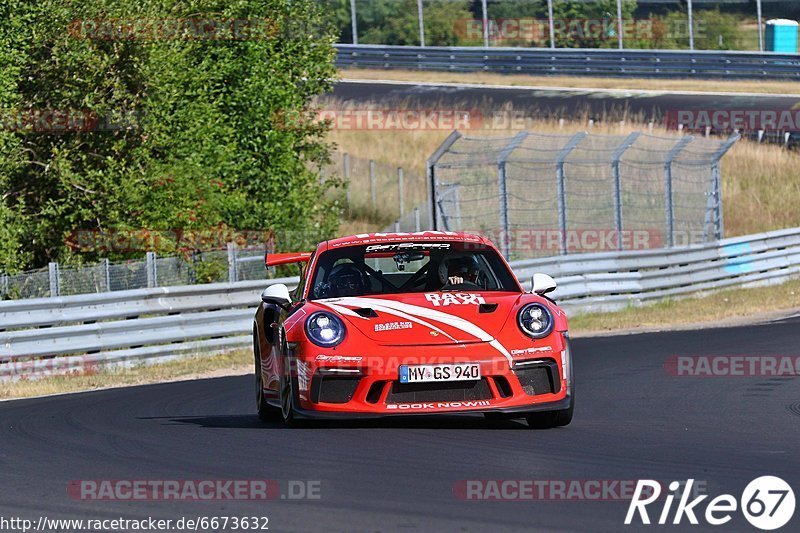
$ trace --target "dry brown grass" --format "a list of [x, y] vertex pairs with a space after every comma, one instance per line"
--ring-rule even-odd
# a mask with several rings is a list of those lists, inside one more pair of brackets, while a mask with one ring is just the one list
[[148, 384], [179, 380], [194, 379], [240, 374], [252, 371], [252, 350], [243, 349], [215, 355], [192, 357], [155, 365], [139, 366], [133, 368], [102, 371], [90, 374], [74, 374], [48, 377], [36, 380], [22, 380], [14, 382], [3, 382], [0, 388], [0, 399], [29, 397], [99, 389], [105, 388]]
[[[790, 227], [800, 227], [800, 184], [800, 153], [788, 150], [776, 145], [760, 144], [745, 139], [735, 144], [722, 161], [722, 177], [725, 231], [726, 236], [737, 236]], [[330, 139], [336, 143], [338, 150], [363, 159], [372, 159], [393, 167], [401, 165], [419, 178], [408, 186], [417, 187], [417, 198], [425, 198], [424, 180], [426, 160], [448, 135], [451, 131], [357, 131], [337, 130], [330, 133]], [[562, 125], [556, 120], [519, 121], [518, 125], [542, 133], [568, 134], [587, 130], [594, 133], [621, 135], [636, 131], [648, 131], [648, 125], [638, 122], [642, 117], [630, 117], [624, 122], [604, 122], [603, 117], [588, 128], [588, 119], [566, 122]], [[484, 129], [466, 132], [472, 136], [512, 136], [520, 129]], [[675, 136], [676, 132], [667, 131], [660, 125], [655, 125], [652, 132], [656, 135]], [[352, 186], [353, 191], [364, 190], [363, 181], [360, 186]], [[372, 229], [384, 227], [377, 223]], [[364, 179], [362, 174], [353, 179]]]
[[537, 76], [517, 74], [502, 74], [479, 72], [470, 73], [390, 70], [346, 69], [340, 71], [340, 78], [345, 79], [356, 79], [456, 83], [549, 87], [586, 88], [670, 91], [763, 93], [790, 95], [800, 95], [800, 84], [792, 81], [710, 80], [668, 79], [655, 80], [644, 78], [603, 78], [593, 77]]
[[794, 312], [800, 309], [800, 280], [792, 280], [779, 285], [741, 289], [731, 289], [708, 294], [703, 297], [665, 300], [652, 305], [627, 308], [618, 312], [581, 314], [570, 317], [570, 331], [577, 334], [646, 328], [662, 329], [674, 326], [702, 324], [723, 321], [730, 319], [743, 319], [758, 314], [774, 313], [779, 311]]

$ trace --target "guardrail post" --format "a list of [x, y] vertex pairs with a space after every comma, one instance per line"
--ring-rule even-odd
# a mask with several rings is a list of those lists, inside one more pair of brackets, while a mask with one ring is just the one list
[[10, 294], [9, 285], [9, 278], [8, 274], [4, 273], [0, 276], [0, 299]]
[[401, 218], [404, 214], [404, 174], [402, 168], [398, 167], [397, 169], [398, 177], [398, 184], [399, 206], [399, 214]]
[[566, 241], [567, 225], [566, 200], [564, 164], [566, 158], [573, 149], [587, 136], [587, 132], [580, 132], [574, 135], [559, 153], [556, 159], [556, 174], [557, 196], [558, 219], [560, 235], [559, 242], [559, 250], [562, 255], [568, 253]]
[[60, 296], [60, 279], [59, 266], [57, 262], [50, 262], [48, 265], [49, 281], [50, 297], [56, 297]]
[[623, 227], [622, 209], [621, 186], [620, 164], [621, 158], [624, 153], [636, 140], [640, 136], [640, 132], [633, 132], [617, 147], [612, 157], [612, 171], [614, 186], [615, 228], [617, 232], [617, 250], [623, 250], [623, 237], [622, 233]]
[[415, 207], [414, 210], [414, 217], [415, 231], [417, 232], [421, 231], [420, 214], [420, 212], [419, 207]]
[[104, 258], [102, 261], [102, 267], [105, 285], [105, 289], [107, 292], [112, 290], [111, 287], [110, 266], [110, 262], [108, 258]]
[[237, 255], [236, 244], [232, 242], [227, 243], [228, 267], [228, 281], [232, 283], [237, 281]]
[[158, 287], [156, 252], [146, 252], [146, 263], [147, 287], [150, 288]]
[[375, 164], [374, 160], [369, 159], [369, 176], [370, 180], [371, 200], [371, 204], [373, 209], [375, 209], [377, 204], [376, 191], [376, 185]]
[[438, 217], [436, 208], [438, 204], [438, 193], [436, 185], [436, 178], [435, 167], [441, 158], [453, 145], [456, 141], [462, 137], [461, 133], [457, 131], [453, 131], [437, 149], [426, 162], [426, 184], [428, 195], [429, 228], [434, 230], [438, 229]]
[[685, 147], [694, 140], [694, 136], [685, 136], [679, 140], [666, 156], [664, 165], [665, 185], [665, 215], [666, 221], [667, 247], [674, 247], [674, 206], [673, 187], [672, 164], [674, 160]]

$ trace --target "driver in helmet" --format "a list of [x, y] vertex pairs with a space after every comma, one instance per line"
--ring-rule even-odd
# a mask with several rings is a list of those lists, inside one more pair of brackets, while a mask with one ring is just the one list
[[343, 297], [362, 296], [366, 292], [367, 284], [364, 272], [355, 265], [351, 263], [338, 264], [332, 269], [329, 280], [330, 290], [332, 296], [337, 297]]
[[477, 285], [480, 271], [480, 266], [476, 257], [471, 254], [466, 254], [462, 255], [452, 255], [444, 257], [440, 264], [439, 271], [440, 280], [445, 286], [462, 284], [467, 283]]

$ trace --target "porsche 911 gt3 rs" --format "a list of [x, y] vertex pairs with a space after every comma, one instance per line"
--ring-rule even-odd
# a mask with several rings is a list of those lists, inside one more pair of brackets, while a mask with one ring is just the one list
[[427, 231], [420, 232], [363, 234], [321, 242], [314, 252], [267, 254], [266, 266], [296, 263], [305, 264], [293, 295], [283, 283], [266, 287], [253, 324], [257, 409], [262, 420], [281, 419], [289, 424], [305, 418], [352, 418], [394, 415], [479, 412], [491, 418], [525, 418], [531, 427], [551, 427], [569, 425], [574, 411], [574, 389], [566, 314], [545, 294], [555, 289], [554, 279], [544, 274], [533, 275], [531, 293], [524, 291], [508, 264], [492, 243], [480, 236], [457, 232]]

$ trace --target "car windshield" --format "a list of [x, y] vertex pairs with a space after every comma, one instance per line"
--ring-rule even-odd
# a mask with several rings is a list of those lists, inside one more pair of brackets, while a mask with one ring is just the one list
[[486, 246], [456, 242], [403, 242], [344, 247], [324, 252], [320, 255], [312, 281], [309, 296], [310, 300], [338, 297], [425, 292], [472, 290], [491, 291], [520, 291], [517, 282], [495, 250]]

